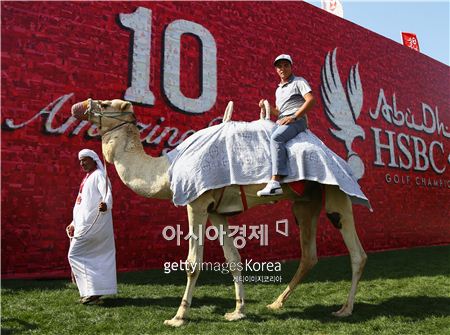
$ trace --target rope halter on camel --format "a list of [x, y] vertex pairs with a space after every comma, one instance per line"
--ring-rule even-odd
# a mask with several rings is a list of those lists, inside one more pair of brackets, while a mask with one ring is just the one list
[[[90, 98], [88, 100], [76, 104], [72, 106], [72, 111], [79, 110], [84, 111], [83, 114], [88, 116], [88, 121], [91, 121], [92, 117], [99, 117], [99, 126], [100, 132], [102, 129], [102, 118], [108, 118], [115, 119], [122, 122], [121, 123], [106, 131], [101, 134], [104, 135], [124, 125], [128, 124], [132, 124], [136, 125], [136, 119], [132, 111], [107, 112], [106, 108], [110, 106], [110, 104], [105, 104], [98, 100], [94, 100]], [[121, 118], [121, 116], [132, 114], [134, 120], [131, 121]]]

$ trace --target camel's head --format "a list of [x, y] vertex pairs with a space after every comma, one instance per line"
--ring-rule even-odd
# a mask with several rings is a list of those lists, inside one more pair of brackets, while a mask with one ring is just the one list
[[102, 135], [123, 125], [136, 122], [136, 119], [134, 115], [132, 104], [129, 102], [118, 99], [110, 100], [95, 100], [89, 99], [73, 105], [71, 111], [74, 117], [80, 120], [86, 120], [95, 124], [99, 129]]

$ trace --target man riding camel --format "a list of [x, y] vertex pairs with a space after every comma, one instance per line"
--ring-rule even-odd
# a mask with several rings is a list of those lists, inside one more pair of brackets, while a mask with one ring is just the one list
[[[272, 166], [272, 178], [264, 189], [257, 192], [257, 196], [265, 196], [278, 195], [283, 193], [280, 183], [281, 179], [288, 175], [288, 162], [286, 146], [287, 142], [308, 128], [306, 114], [315, 105], [315, 100], [311, 88], [306, 80], [302, 77], [298, 77], [293, 74], [292, 68], [293, 62], [291, 56], [286, 54], [280, 54], [274, 61], [275, 69], [281, 80], [275, 93], [276, 101], [276, 107], [270, 106], [270, 113], [278, 117], [277, 126], [271, 136], [270, 143]], [[258, 103], [261, 109], [263, 106], [263, 99]]]

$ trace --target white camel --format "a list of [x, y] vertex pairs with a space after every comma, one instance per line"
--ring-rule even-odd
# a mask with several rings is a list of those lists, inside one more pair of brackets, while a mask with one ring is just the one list
[[[325, 198], [325, 209], [328, 217], [340, 231], [350, 254], [352, 271], [352, 281], [348, 297], [342, 308], [333, 314], [339, 317], [351, 316], [358, 283], [362, 274], [367, 258], [355, 230], [352, 205], [348, 195], [341, 191], [338, 186], [323, 185], [313, 182], [307, 182], [306, 192], [309, 200], [305, 201], [287, 185], [283, 184], [283, 195], [268, 197], [259, 197], [255, 194], [266, 185], [265, 184], [237, 186], [228, 187], [226, 193], [221, 189], [209, 190], [187, 205], [187, 211], [190, 231], [199, 237], [202, 232], [200, 228], [205, 226], [208, 219], [216, 227], [222, 226], [225, 231], [223, 249], [226, 262], [238, 264], [241, 260], [240, 255], [229, 235], [226, 216], [215, 208], [218, 202], [226, 203], [229, 208], [242, 208], [240, 191], [244, 193], [248, 208], [281, 200], [291, 200], [293, 213], [301, 231], [301, 260], [297, 271], [284, 291], [267, 308], [274, 310], [281, 309], [295, 288], [303, 279], [310, 269], [317, 263], [316, 242], [317, 223], [322, 206], [322, 188]], [[102, 136], [102, 151], [107, 162], [114, 164], [118, 174], [124, 184], [138, 194], [145, 197], [170, 200], [172, 196], [168, 174], [169, 162], [166, 157], [151, 157], [145, 153], [140, 139], [140, 135], [131, 103], [119, 99], [103, 101], [90, 99], [76, 104], [72, 107], [72, 115], [81, 120], [88, 120], [97, 126]], [[176, 315], [171, 320], [166, 320], [164, 324], [177, 327], [183, 325], [187, 320], [195, 286], [200, 271], [199, 266], [192, 266], [187, 272], [187, 285]], [[225, 318], [230, 321], [244, 318], [244, 288], [241, 281], [235, 280], [236, 307], [234, 311], [225, 314]], [[203, 257], [203, 245], [199, 245], [199, 239], [189, 239], [189, 251], [186, 264], [201, 264]], [[234, 278], [238, 278], [242, 275], [238, 267], [231, 272]], [[231, 117], [232, 104], [227, 110], [226, 120]]]

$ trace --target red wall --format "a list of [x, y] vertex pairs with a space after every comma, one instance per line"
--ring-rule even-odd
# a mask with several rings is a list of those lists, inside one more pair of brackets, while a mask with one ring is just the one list
[[[100, 152], [100, 140], [91, 137], [87, 125], [78, 130], [79, 123], [69, 119], [71, 105], [88, 97], [99, 99], [122, 98], [131, 81], [133, 34], [119, 23], [119, 13], [131, 14], [140, 6], [151, 10], [150, 88], [155, 97], [154, 105], [135, 104], [135, 111], [140, 123], [152, 126], [142, 131], [142, 138], [151, 136], [149, 142], [155, 141], [165, 127], [179, 129], [178, 137], [189, 130], [198, 130], [207, 126], [211, 120], [222, 115], [228, 100], [235, 101], [234, 120], [255, 120], [259, 114], [257, 103], [263, 96], [272, 101], [278, 79], [271, 65], [275, 55], [285, 52], [293, 55], [296, 73], [308, 79], [319, 102], [309, 115], [311, 129], [331, 148], [345, 158], [347, 153], [344, 144], [330, 133], [333, 126], [325, 115], [320, 89], [323, 84], [321, 73], [327, 53], [337, 48], [337, 66], [344, 86], [352, 68], [357, 62], [363, 90], [363, 103], [357, 124], [364, 128], [365, 139], [356, 138], [352, 146], [364, 162], [365, 172], [359, 183], [374, 207], [373, 213], [360, 206], [353, 207], [357, 229], [363, 245], [368, 251], [450, 243], [450, 214], [449, 67], [349, 22], [336, 17], [306, 3], [296, 2], [172, 2], [91, 2], [2, 2], [2, 102], [2, 213], [2, 277], [45, 277], [67, 275], [69, 271], [66, 255], [68, 244], [64, 228], [71, 220], [72, 206], [83, 174], [78, 165], [77, 152], [86, 146]], [[166, 225], [181, 225], [181, 229], [187, 231], [185, 208], [176, 208], [169, 202], [140, 198], [121, 183], [113, 167], [108, 166], [115, 199], [114, 216], [118, 267], [121, 271], [162, 267], [163, 262], [185, 259], [187, 252], [187, 240], [177, 247], [175, 241], [166, 241], [160, 234]], [[179, 19], [196, 22], [212, 34], [217, 48], [217, 98], [212, 108], [201, 114], [185, 113], [169, 102], [162, 84], [164, 32], [168, 25]], [[257, 240], [248, 241], [241, 255], [256, 260], [275, 260], [299, 258], [299, 233], [286, 202], [275, 206], [264, 206], [231, 219], [231, 224], [268, 224], [269, 246], [260, 246]], [[408, 162], [407, 150], [415, 158], [414, 141], [427, 144], [426, 159], [431, 163], [429, 145], [438, 173], [431, 165], [423, 171], [408, 167], [389, 167], [389, 152], [381, 149], [384, 166], [376, 164], [376, 146], [373, 127], [381, 130], [381, 143], [387, 143], [390, 130], [394, 140], [401, 136], [405, 150], [394, 144], [395, 155]], [[199, 75], [201, 42], [192, 35], [184, 35], [181, 41], [181, 90], [185, 96], [196, 98], [202, 93]], [[423, 104], [428, 105], [438, 117], [429, 133], [390, 123], [380, 114], [377, 119], [369, 116], [376, 108], [382, 88], [387, 102], [392, 107], [394, 94], [397, 111], [409, 111], [419, 125], [423, 124]], [[346, 250], [339, 233], [322, 215], [318, 230], [318, 251], [320, 256], [343, 254]], [[177, 141], [164, 134], [159, 144], [144, 144], [148, 154], [157, 155]], [[224, 260], [218, 242], [207, 241], [205, 260]], [[275, 232], [275, 220], [289, 219], [290, 235], [285, 238]], [[53, 107], [49, 104], [68, 94], [60, 106]], [[12, 130], [11, 123], [17, 125], [28, 121], [25, 125]], [[208, 65], [202, 75], [209, 75]], [[418, 154], [420, 165], [425, 158]], [[397, 182], [388, 180], [395, 176]]]

